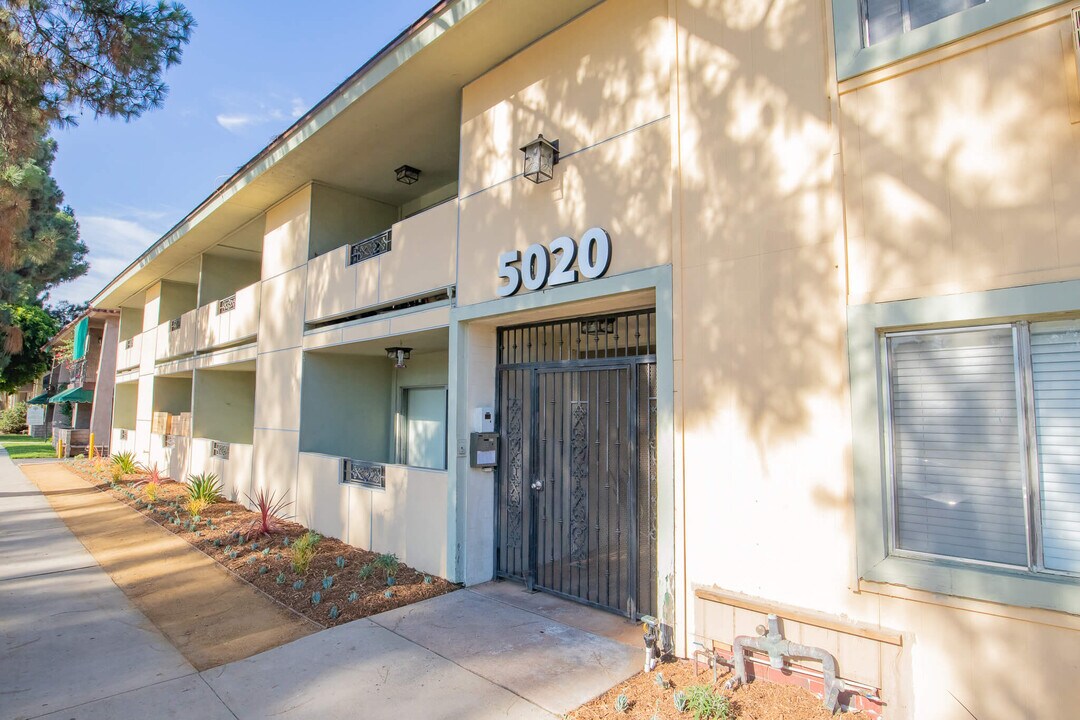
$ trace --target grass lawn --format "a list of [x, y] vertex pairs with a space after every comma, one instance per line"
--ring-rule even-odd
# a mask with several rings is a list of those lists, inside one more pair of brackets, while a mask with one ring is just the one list
[[26, 435], [0, 435], [0, 444], [7, 450], [10, 457], [15, 460], [34, 458], [56, 458], [56, 450], [49, 441], [30, 437]]

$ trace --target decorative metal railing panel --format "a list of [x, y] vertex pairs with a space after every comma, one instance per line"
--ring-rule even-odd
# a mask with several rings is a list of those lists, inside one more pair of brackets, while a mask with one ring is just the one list
[[133, 348], [134, 344], [134, 337], [125, 340], [124, 344], [124, 348], [129, 350]]
[[86, 379], [86, 374], [87, 364], [86, 360], [81, 360], [74, 363], [71, 367], [71, 384], [75, 387], [82, 387]]
[[230, 444], [226, 442], [212, 441], [211, 446], [211, 456], [225, 460], [228, 460], [230, 455]]
[[126, 429], [120, 429], [119, 434], [119, 439], [122, 441], [126, 441], [128, 438], [128, 430]]
[[348, 265], [352, 265], [375, 257], [391, 250], [391, 229], [383, 232], [350, 245], [349, 252]]
[[170, 434], [162, 435], [162, 447], [176, 447], [176, 437]]
[[169, 331], [174, 332], [180, 330], [182, 326], [182, 317], [178, 317], [169, 321]]
[[217, 306], [217, 314], [223, 314], [231, 311], [235, 309], [237, 300], [236, 295], [234, 294], [226, 298], [219, 300]]
[[350, 459], [342, 459], [342, 482], [361, 486], [373, 489], [385, 489], [386, 484], [385, 475], [385, 466], [379, 463]]

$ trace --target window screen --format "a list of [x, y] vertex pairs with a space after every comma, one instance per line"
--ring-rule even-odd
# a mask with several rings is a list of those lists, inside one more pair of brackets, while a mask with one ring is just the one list
[[1080, 573], [1080, 322], [1032, 323], [1030, 336], [1032, 385], [1033, 389], [1041, 506], [1043, 562], [1047, 569]]
[[1013, 328], [1002, 328], [899, 335], [888, 338], [896, 544], [899, 549], [1027, 567], [1029, 557], [1026, 518]]
[[862, 7], [865, 36], [864, 43], [868, 46], [909, 31], [986, 2], [986, 0], [862, 0]]

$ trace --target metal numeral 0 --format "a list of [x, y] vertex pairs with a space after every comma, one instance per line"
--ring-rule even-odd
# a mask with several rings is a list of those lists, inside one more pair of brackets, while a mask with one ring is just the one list
[[611, 261], [611, 242], [610, 237], [606, 231], [599, 227], [595, 227], [588, 230], [582, 238], [580, 256], [578, 264], [582, 275], [590, 279], [599, 278], [607, 272]]

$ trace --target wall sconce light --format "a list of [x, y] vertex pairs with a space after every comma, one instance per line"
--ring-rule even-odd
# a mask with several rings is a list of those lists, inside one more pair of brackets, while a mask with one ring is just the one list
[[553, 168], [559, 161], [559, 140], [549, 141], [540, 133], [537, 138], [519, 149], [524, 153], [524, 161], [523, 174], [529, 180], [537, 184], [550, 180], [553, 176]]
[[386, 349], [387, 357], [395, 361], [394, 367], [397, 369], [402, 369], [406, 368], [406, 360], [410, 359], [410, 356], [412, 348], [400, 347], [391, 347]]
[[413, 184], [418, 181], [421, 172], [420, 170], [408, 165], [402, 165], [395, 170], [397, 181], [409, 185]]

